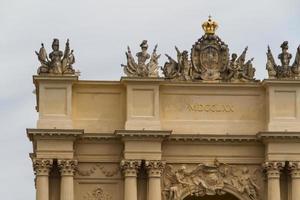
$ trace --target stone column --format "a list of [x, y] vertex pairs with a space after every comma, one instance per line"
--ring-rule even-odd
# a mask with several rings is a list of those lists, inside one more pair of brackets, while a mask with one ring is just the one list
[[161, 175], [165, 165], [165, 162], [158, 160], [154, 161], [146, 161], [145, 164], [148, 174], [148, 189], [147, 200], [161, 200]]
[[279, 200], [281, 199], [280, 188], [280, 172], [284, 166], [284, 162], [265, 162], [263, 166], [265, 171], [266, 171], [268, 183], [268, 195], [267, 193], [268, 198], [266, 199], [271, 200]]
[[33, 159], [33, 167], [35, 172], [36, 178], [36, 200], [49, 200], [49, 173], [53, 164], [53, 160], [49, 159]]
[[137, 200], [137, 174], [139, 169], [141, 165], [141, 161], [139, 160], [122, 160], [120, 164], [124, 177], [124, 200]]
[[291, 200], [299, 200], [300, 198], [300, 162], [289, 162], [288, 167], [289, 171], [290, 170], [292, 185], [292, 196]]
[[58, 160], [58, 166], [60, 170], [61, 176], [61, 181], [60, 196], [60, 200], [74, 200], [74, 181], [73, 179], [74, 173], [77, 167], [77, 160]]

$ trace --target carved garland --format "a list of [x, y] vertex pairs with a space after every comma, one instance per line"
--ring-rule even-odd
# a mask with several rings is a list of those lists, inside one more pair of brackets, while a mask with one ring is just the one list
[[100, 164], [95, 164], [95, 165], [90, 168], [91, 169], [86, 170], [82, 170], [78, 169], [77, 172], [77, 174], [81, 176], [89, 176], [95, 173], [98, 168], [106, 177], [112, 177], [118, 174], [120, 170], [120, 169], [121, 168], [117, 167], [112, 170], [107, 169], [103, 166]]

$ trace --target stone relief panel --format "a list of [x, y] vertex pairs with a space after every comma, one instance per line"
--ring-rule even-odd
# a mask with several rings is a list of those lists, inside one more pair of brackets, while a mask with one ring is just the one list
[[222, 195], [228, 193], [226, 192], [237, 194], [244, 197], [246, 199], [257, 200], [262, 199], [263, 185], [263, 174], [261, 166], [247, 165], [232, 165], [221, 163], [216, 159], [213, 164], [207, 164], [201, 163], [197, 165], [166, 165], [163, 175], [162, 182], [162, 192], [164, 200], [181, 200], [190, 195], [200, 196], [211, 195]]

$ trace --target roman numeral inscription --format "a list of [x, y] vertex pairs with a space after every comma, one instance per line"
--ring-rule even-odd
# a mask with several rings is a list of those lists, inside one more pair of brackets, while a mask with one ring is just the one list
[[197, 103], [193, 104], [187, 104], [187, 110], [193, 112], [217, 112], [215, 113], [222, 112], [226, 112], [226, 113], [230, 112], [234, 112], [234, 106], [231, 104], [206, 104]]

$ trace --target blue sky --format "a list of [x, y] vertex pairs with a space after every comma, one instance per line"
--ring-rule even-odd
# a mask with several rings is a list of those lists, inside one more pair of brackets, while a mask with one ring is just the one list
[[[34, 199], [34, 180], [31, 163], [28, 155], [32, 149], [31, 145], [26, 136], [25, 129], [35, 127], [38, 114], [35, 110], [35, 98], [33, 92], [32, 75], [34, 75], [39, 65], [34, 51], [40, 49], [40, 43], [44, 42], [49, 54], [53, 38], [59, 38], [62, 45], [69, 37], [71, 48], [75, 49], [76, 62], [74, 67], [82, 72], [80, 79], [107, 80], [118, 80], [123, 73], [120, 64], [126, 62], [125, 53], [126, 48], [129, 44], [134, 52], [139, 50], [139, 44], [143, 39], [147, 39], [151, 49], [158, 43], [158, 53], [175, 56], [174, 46], [177, 45], [182, 50], [190, 50], [192, 45], [203, 33], [201, 26], [202, 22], [206, 20], [209, 14], [219, 23], [218, 35], [228, 44], [231, 53], [235, 52], [240, 54], [245, 47], [249, 47], [248, 58], [255, 57], [253, 64], [257, 68], [256, 78], [263, 79], [267, 77], [265, 69], [267, 44], [271, 45], [275, 58], [280, 52], [280, 44], [285, 40], [289, 41], [290, 51], [294, 56], [297, 47], [300, 43], [300, 0], [287, 0], [283, 1], [275, 0], [228, 0], [224, 1], [216, 0], [191, 0], [187, 1], [179, 0], [153, 0], [149, 1], [141, 0], [83, 0], [28, 0], [24, 1], [10, 0], [0, 0], [0, 67], [1, 71], [0, 88], [0, 120], [1, 124], [0, 153], [2, 160], [0, 167], [0, 194], [3, 199], [12, 200]], [[164, 64], [167, 58], [161, 57], [160, 65]], [[12, 177], [19, 181], [10, 180]]]

